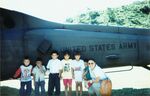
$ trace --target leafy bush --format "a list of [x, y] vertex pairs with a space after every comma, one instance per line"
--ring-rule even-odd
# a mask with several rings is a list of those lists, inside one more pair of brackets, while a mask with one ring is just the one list
[[[147, 88], [143, 89], [137, 89], [127, 88], [123, 88], [125, 89], [113, 90], [112, 92], [112, 96], [150, 96], [150, 89]], [[4, 86], [3, 86], [1, 87], [0, 88], [0, 96], [19, 96], [19, 90], [17, 89]], [[83, 96], [89, 96], [87, 94], [89, 93], [86, 91], [84, 91], [83, 94]], [[61, 96], [65, 96], [63, 91], [61, 94]], [[30, 96], [34, 96], [34, 92], [32, 90], [32, 95]], [[75, 91], [71, 92], [73, 93], [73, 96], [75, 96]]]
[[139, 1], [135, 2], [132, 4], [124, 6], [117, 8], [108, 8], [107, 10], [103, 11], [94, 11], [88, 10], [88, 12], [84, 13], [83, 13], [80, 15], [76, 17], [72, 18], [68, 18], [66, 21], [66, 22], [71, 23], [76, 23], [89, 24], [93, 24], [97, 25], [102, 24], [110, 25], [123, 26], [127, 27], [144, 28], [150, 28], [150, 6], [147, 5], [150, 4], [150, 0], [146, 0], [144, 1]]

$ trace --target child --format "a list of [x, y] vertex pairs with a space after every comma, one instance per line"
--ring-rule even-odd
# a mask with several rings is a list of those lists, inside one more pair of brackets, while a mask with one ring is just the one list
[[[64, 58], [61, 62], [62, 66], [62, 72], [61, 77], [63, 78], [63, 82], [65, 87], [65, 96], [72, 96], [72, 92], [71, 94], [72, 90], [72, 80], [74, 76], [72, 65], [72, 60], [68, 58], [70, 58], [70, 55], [68, 51], [65, 51], [64, 54]], [[68, 92], [68, 86], [69, 88], [69, 95]]]
[[84, 61], [84, 65], [85, 67], [83, 73], [83, 78], [85, 81], [90, 80], [92, 79], [90, 75], [88, 63], [88, 60], [86, 58]]
[[56, 90], [55, 95], [58, 96], [60, 95], [60, 73], [59, 75], [61, 67], [61, 62], [58, 58], [58, 55], [59, 57], [57, 50], [56, 52], [55, 50], [51, 52], [51, 57], [53, 58], [49, 60], [47, 66], [48, 71], [49, 69], [49, 77], [48, 92], [48, 96], [52, 96], [52, 94], [53, 96], [54, 86]]
[[73, 65], [75, 78], [76, 88], [76, 96], [78, 96], [79, 90], [80, 87], [80, 96], [82, 96], [82, 77], [84, 66], [84, 61], [80, 59], [81, 56], [79, 52], [76, 52], [75, 55], [75, 60], [73, 60]]
[[34, 79], [35, 91], [35, 96], [39, 96], [39, 89], [41, 86], [41, 96], [46, 96], [45, 91], [45, 78], [44, 77], [46, 70], [44, 66], [42, 66], [42, 59], [41, 58], [37, 58], [36, 61], [36, 65], [33, 69], [32, 74], [33, 72], [33, 79], [34, 77], [33, 81]]
[[31, 77], [32, 65], [30, 65], [30, 62], [29, 57], [24, 57], [23, 63], [25, 64], [23, 65], [21, 65], [19, 69], [18, 69], [13, 77], [13, 78], [17, 78], [21, 73], [21, 79], [20, 77], [21, 82], [21, 86], [19, 92], [20, 96], [30, 96], [31, 94], [32, 89], [31, 82], [32, 81]]
[[[92, 84], [93, 83], [88, 82], [88, 80], [92, 80], [89, 69], [88, 63], [88, 59], [85, 59], [84, 61], [84, 65], [85, 67], [83, 72], [83, 76], [85, 88], [90, 88]], [[87, 95], [90, 96], [90, 94]]]

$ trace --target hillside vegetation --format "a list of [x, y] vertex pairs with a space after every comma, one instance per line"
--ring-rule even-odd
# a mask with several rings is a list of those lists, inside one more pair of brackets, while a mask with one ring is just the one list
[[107, 8], [107, 10], [101, 11], [93, 11], [89, 9], [86, 13], [83, 13], [76, 17], [66, 19], [66, 22], [71, 23], [89, 24], [99, 25], [101, 25], [100, 24], [117, 26], [121, 26], [137, 28], [150, 28], [150, 0], [146, 0], [142, 1], [138, 1], [131, 4], [130, 5], [122, 6], [118, 8]]

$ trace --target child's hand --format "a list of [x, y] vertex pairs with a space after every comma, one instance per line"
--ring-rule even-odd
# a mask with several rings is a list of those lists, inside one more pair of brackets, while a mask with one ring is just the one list
[[42, 65], [41, 64], [37, 64], [38, 67], [41, 68], [42, 68]]
[[88, 79], [84, 76], [83, 79], [86, 80]]
[[41, 73], [45, 73], [43, 67], [42, 66], [38, 67], [40, 68]]
[[72, 78], [75, 79], [75, 76], [73, 74]]
[[93, 81], [91, 80], [88, 81], [91, 83], [93, 83]]
[[9, 80], [13, 80], [15, 78], [9, 78]]
[[59, 78], [62, 79], [61, 73], [60, 75], [59, 73]]
[[49, 76], [49, 72], [50, 73], [48, 69], [45, 73], [46, 76]]

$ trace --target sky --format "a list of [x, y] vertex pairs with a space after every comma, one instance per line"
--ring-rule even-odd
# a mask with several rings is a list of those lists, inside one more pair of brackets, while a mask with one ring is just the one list
[[96, 10], [104, 10], [107, 8], [121, 7], [119, 6], [130, 4], [136, 1], [144, 1], [142, 0], [0, 0], [0, 7], [3, 8], [9, 9], [17, 11], [28, 14], [29, 15], [37, 17], [45, 20], [57, 22], [62, 23], [64, 23], [66, 19], [67, 18], [76, 16], [87, 11], [87, 9]]

